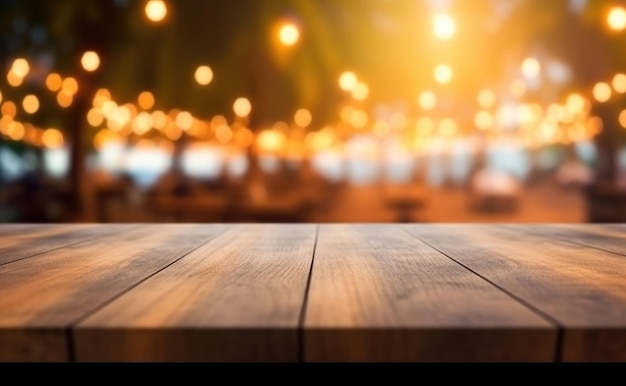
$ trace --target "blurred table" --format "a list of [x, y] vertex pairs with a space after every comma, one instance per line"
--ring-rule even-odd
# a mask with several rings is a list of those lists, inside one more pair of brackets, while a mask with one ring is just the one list
[[626, 361], [626, 224], [519, 224], [213, 224], [0, 224], [0, 361], [289, 361], [413, 361]]

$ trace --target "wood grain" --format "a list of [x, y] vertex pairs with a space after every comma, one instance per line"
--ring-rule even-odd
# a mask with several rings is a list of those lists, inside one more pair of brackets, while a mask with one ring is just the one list
[[298, 322], [303, 303], [316, 235], [316, 225], [258, 224], [239, 224], [117, 299], [85, 320], [74, 330], [77, 361], [209, 361], [213, 362], [294, 361], [298, 360]]
[[[70, 358], [66, 330], [88, 314], [209, 240], [227, 227], [222, 225], [189, 225], [153, 225], [127, 228], [121, 233], [99, 237], [51, 251], [37, 257], [17, 261], [0, 267], [0, 361], [64, 361]], [[110, 226], [103, 226], [96, 229], [109, 230]]]
[[557, 334], [554, 326], [523, 305], [470, 271], [405, 232], [396, 225], [355, 225], [321, 225], [313, 267], [305, 321], [305, 360], [314, 362], [323, 361], [549, 361], [554, 360]]
[[547, 227], [541, 228], [541, 235], [529, 233], [527, 226], [467, 225], [409, 225], [405, 228], [414, 235], [520, 299], [559, 324], [563, 332], [561, 352], [562, 361], [626, 361], [626, 260], [624, 256], [561, 240], [562, 228], [554, 229]]
[[543, 235], [547, 235], [577, 244], [581, 244], [599, 249], [624, 255], [626, 256], [626, 228], [623, 228], [585, 224], [536, 224], [532, 226], [509, 225], [509, 227], [517, 231]]
[[0, 266], [9, 263], [30, 257], [36, 256], [46, 252], [93, 238], [124, 231], [136, 227], [136, 225], [107, 225], [85, 224], [66, 224], [53, 226], [47, 225], [42, 226], [34, 225], [23, 225], [17, 224], [13, 226], [4, 226], [0, 227], [4, 231], [0, 233]]

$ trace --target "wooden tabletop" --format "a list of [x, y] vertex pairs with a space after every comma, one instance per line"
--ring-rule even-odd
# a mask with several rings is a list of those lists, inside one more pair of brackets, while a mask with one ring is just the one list
[[269, 362], [373, 362], [503, 362], [569, 362], [626, 361], [626, 224], [107, 224], [1, 224], [0, 229], [0, 362], [64, 361]]

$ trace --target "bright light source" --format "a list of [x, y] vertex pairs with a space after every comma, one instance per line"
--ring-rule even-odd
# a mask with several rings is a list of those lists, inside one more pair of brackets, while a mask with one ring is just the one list
[[538, 76], [541, 70], [540, 62], [535, 58], [530, 57], [525, 59], [522, 63], [521, 68], [523, 75], [528, 78], [534, 78]]
[[455, 22], [453, 18], [446, 14], [439, 14], [434, 16], [433, 30], [434, 34], [438, 39], [445, 40], [450, 39], [455, 34], [456, 28]]
[[608, 25], [612, 30], [617, 31], [623, 31], [626, 27], [626, 11], [623, 7], [619, 6], [612, 7], [607, 16], [607, 21]]
[[150, 0], [146, 5], [144, 10], [146, 15], [148, 19], [154, 22], [160, 22], [166, 17], [167, 13], [167, 7], [163, 0]]
[[421, 108], [425, 110], [431, 110], [435, 107], [437, 102], [437, 98], [435, 94], [433, 92], [429, 91], [425, 91], [420, 94], [419, 99], [418, 101]]
[[100, 64], [100, 58], [98, 54], [94, 51], [87, 51], [82, 55], [81, 62], [82, 68], [89, 72], [91, 72], [95, 71], [99, 68]]
[[478, 104], [483, 108], [488, 108], [494, 105], [496, 98], [494, 92], [490, 90], [486, 89], [480, 91], [477, 97]]
[[450, 66], [443, 64], [436, 67], [434, 73], [434, 77], [437, 82], [441, 84], [445, 84], [449, 83], [452, 79], [453, 75], [453, 72]]
[[205, 86], [209, 84], [213, 79], [213, 72], [212, 70], [209, 66], [203, 65], [197, 68], [194, 75], [196, 82], [200, 85]]
[[351, 71], [346, 71], [341, 74], [339, 78], [339, 85], [342, 90], [346, 92], [352, 91], [357, 85], [358, 81], [357, 77], [355, 73]]
[[233, 104], [233, 110], [235, 114], [239, 117], [246, 117], [250, 114], [252, 107], [250, 101], [246, 98], [240, 97], [242, 98], [237, 98]]
[[594, 86], [593, 91], [593, 95], [596, 100], [601, 103], [606, 102], [611, 98], [612, 92], [611, 88], [608, 83], [603, 82], [599, 82]]
[[15, 59], [10, 70], [12, 72], [19, 78], [23, 78], [27, 76], [30, 70], [30, 68], [29, 64], [27, 60], [23, 58], [17, 58], [19, 59]]
[[279, 34], [279, 38], [282, 44], [287, 46], [291, 46], [297, 43], [300, 37], [300, 33], [298, 27], [292, 23], [286, 23], [280, 27]]
[[301, 109], [297, 110], [294, 116], [294, 122], [300, 127], [305, 128], [309, 126], [311, 124], [312, 120], [312, 116], [310, 111], [306, 109]]
[[155, 102], [155, 98], [153, 94], [149, 91], [145, 91], [141, 93], [140, 93], [138, 97], [138, 103], [141, 108], [145, 110], [149, 110], [150, 109], [154, 106]]
[[613, 78], [612, 82], [613, 88], [616, 92], [621, 93], [626, 93], [626, 74], [621, 73], [617, 73]]

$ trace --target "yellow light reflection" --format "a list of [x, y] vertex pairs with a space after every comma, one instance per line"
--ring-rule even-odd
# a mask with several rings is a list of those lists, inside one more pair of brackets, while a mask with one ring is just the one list
[[425, 91], [420, 94], [420, 95], [418, 99], [418, 102], [421, 108], [425, 110], [430, 110], [434, 109], [437, 103], [437, 99], [436, 95], [432, 92], [430, 91]]
[[90, 72], [94, 72], [99, 68], [100, 64], [100, 58], [98, 54], [94, 51], [86, 51], [81, 58], [81, 64], [84, 70]]
[[626, 74], [621, 73], [617, 73], [613, 78], [612, 81], [612, 85], [614, 90], [619, 93], [626, 93]]
[[18, 87], [22, 84], [24, 79], [23, 77], [19, 77], [13, 70], [10, 70], [7, 75], [7, 82], [10, 86], [14, 87]]
[[62, 82], [62, 90], [69, 94], [69, 95], [74, 96], [78, 91], [79, 86], [77, 81], [75, 78], [71, 77], [66, 77]]
[[358, 83], [358, 79], [355, 73], [351, 71], [345, 71], [340, 75], [339, 80], [339, 85], [342, 91], [349, 92], [351, 91], [355, 88]]
[[28, 74], [30, 70], [30, 68], [29, 64], [27, 60], [23, 58], [18, 58], [13, 61], [10, 71], [14, 73], [14, 75], [20, 78], [25, 78]]
[[206, 65], [202, 65], [197, 68], [194, 74], [194, 77], [196, 81], [199, 85], [205, 86], [209, 84], [210, 84], [213, 79], [213, 73], [212, 69], [208, 66]]
[[615, 6], [610, 9], [607, 15], [607, 23], [610, 28], [615, 31], [623, 31], [626, 27], [626, 11], [623, 7], [619, 6]]
[[295, 24], [291, 23], [285, 23], [280, 27], [279, 32], [279, 38], [280, 42], [286, 46], [291, 46], [297, 43], [300, 37], [300, 32], [298, 28]]
[[450, 83], [451, 79], [452, 81], [453, 73], [451, 67], [445, 64], [441, 64], [436, 67], [434, 71], [434, 77], [437, 82], [441, 84], [445, 84]]
[[233, 104], [233, 110], [235, 114], [239, 117], [247, 117], [251, 112], [252, 107], [250, 102], [247, 98], [242, 97], [238, 98], [237, 98]]
[[358, 82], [356, 86], [352, 89], [351, 94], [352, 92], [352, 96], [355, 100], [362, 101], [368, 98], [369, 94], [369, 89], [368, 85], [362, 82]]
[[453, 37], [455, 33], [456, 29], [456, 25], [454, 19], [450, 15], [446, 14], [436, 14], [433, 20], [433, 31], [436, 38], [443, 40], [447, 40]]
[[160, 0], [149, 0], [146, 5], [144, 9], [145, 14], [150, 21], [157, 22], [163, 21], [167, 14], [167, 7], [164, 1]]
[[540, 74], [541, 68], [539, 61], [536, 58], [531, 57], [524, 59], [521, 66], [521, 70], [523, 75], [528, 78], [532, 78], [536, 77]]
[[606, 102], [611, 98], [612, 92], [611, 88], [608, 83], [602, 82], [597, 82], [593, 89], [593, 95], [596, 100], [596, 101], [601, 102], [601, 103]]
[[177, 113], [175, 121], [179, 128], [185, 131], [189, 130], [192, 126], [194, 121], [194, 119], [191, 113], [184, 111]]

